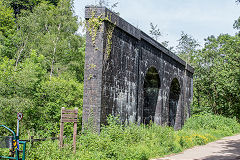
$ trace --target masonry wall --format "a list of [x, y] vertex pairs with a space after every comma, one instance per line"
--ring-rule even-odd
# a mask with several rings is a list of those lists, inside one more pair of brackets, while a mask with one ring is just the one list
[[[106, 52], [107, 44], [107, 32], [110, 22], [105, 21], [99, 30], [96, 39], [96, 43], [94, 46], [88, 31], [86, 38], [85, 76], [84, 83], [83, 123], [84, 128], [90, 127], [100, 131], [101, 124], [106, 124], [106, 117], [109, 115], [119, 116], [122, 123], [144, 123], [144, 112], [148, 111], [156, 113], [150, 113], [154, 122], [160, 125], [169, 125], [169, 98], [171, 82], [175, 77], [180, 85], [179, 96], [177, 103], [177, 110], [173, 128], [180, 129], [184, 123], [184, 120], [190, 116], [190, 104], [192, 96], [192, 82], [193, 68], [189, 66], [182, 60], [147, 35], [107, 9], [99, 7], [86, 7], [86, 19], [91, 18], [91, 12], [96, 12], [95, 16], [110, 17], [111, 22], [116, 24], [112, 37], [111, 54], [108, 56]], [[146, 94], [144, 86], [146, 75], [150, 67], [156, 68], [160, 81], [160, 85], [156, 100], [155, 110], [146, 108]], [[151, 92], [151, 88], [149, 88], [147, 92]], [[153, 100], [150, 99], [148, 103]]]

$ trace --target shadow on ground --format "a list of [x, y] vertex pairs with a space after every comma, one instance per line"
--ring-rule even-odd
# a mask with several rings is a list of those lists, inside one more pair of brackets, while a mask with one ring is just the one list
[[[219, 144], [223, 146], [222, 149], [217, 152], [213, 152], [215, 155], [205, 157], [201, 160], [240, 160], [240, 140], [230, 140], [222, 142]], [[197, 160], [196, 158], [195, 160]]]

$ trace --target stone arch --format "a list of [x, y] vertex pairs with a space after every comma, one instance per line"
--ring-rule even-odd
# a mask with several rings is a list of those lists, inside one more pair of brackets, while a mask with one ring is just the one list
[[143, 118], [143, 123], [145, 124], [149, 124], [151, 120], [153, 123], [154, 121], [154, 120], [156, 109], [158, 98], [160, 86], [160, 78], [157, 69], [154, 67], [150, 67], [147, 71], [147, 72], [144, 79], [143, 92], [144, 101], [143, 106], [143, 112], [142, 114]]
[[174, 78], [171, 82], [169, 96], [169, 111], [168, 116], [169, 114], [168, 119], [169, 117], [168, 123], [169, 121], [168, 125], [172, 127], [174, 127], [176, 119], [177, 110], [179, 105], [181, 104], [179, 104], [180, 96], [180, 92], [181, 90], [179, 80], [176, 78]]

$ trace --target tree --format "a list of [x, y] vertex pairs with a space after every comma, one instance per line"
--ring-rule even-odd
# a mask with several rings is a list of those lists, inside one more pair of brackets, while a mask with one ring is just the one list
[[[0, 43], [0, 123], [5, 124], [12, 128], [15, 126], [15, 120], [11, 117], [20, 111], [24, 113], [23, 130], [24, 132], [32, 130], [36, 131], [41, 135], [48, 135], [52, 133], [57, 133], [58, 129], [61, 107], [73, 108], [82, 106], [83, 78], [85, 42], [85, 38], [76, 34], [78, 27], [77, 17], [73, 15], [72, 1], [68, 0], [60, 0], [56, 6], [45, 1], [36, 5], [30, 10], [22, 10], [16, 19], [12, 9], [0, 2]], [[6, 42], [10, 42], [16, 48], [6, 52], [6, 48], [9, 48]], [[13, 31], [10, 35], [9, 31]]]
[[22, 12], [20, 16], [17, 21], [19, 25], [20, 29], [18, 31], [18, 37], [21, 37], [18, 43], [18, 51], [16, 54], [16, 66], [24, 57], [28, 57], [29, 51], [33, 50], [44, 55], [46, 58], [48, 68], [50, 77], [52, 77], [54, 73], [57, 75], [62, 73], [69, 68], [68, 64], [72, 65], [77, 62], [81, 64], [80, 69], [83, 73], [83, 62], [78, 59], [83, 59], [83, 50], [80, 49], [80, 47], [84, 47], [83, 38], [75, 34], [78, 28], [77, 17], [73, 15], [73, 10], [71, 1], [65, 0], [60, 0], [57, 6], [51, 5], [47, 3], [42, 3], [35, 7], [32, 12], [26, 11]]
[[0, 0], [0, 57], [2, 57], [6, 56], [10, 58], [14, 57], [13, 56], [13, 52], [15, 52], [16, 48], [13, 43], [12, 38], [16, 32], [16, 27], [15, 20], [13, 12], [13, 10], [5, 5], [2, 0]]
[[235, 21], [233, 25], [233, 28], [239, 30], [240, 30], [240, 17], [236, 20]]
[[99, 0], [98, 3], [99, 6], [104, 7], [102, 6], [109, 7], [109, 9], [113, 12], [118, 15], [120, 15], [120, 13], [119, 12], [115, 12], [115, 10], [113, 9], [117, 8], [117, 7], [119, 3], [120, 2], [115, 2], [111, 4], [110, 4], [108, 0]]
[[15, 28], [15, 21], [14, 23], [15, 18], [13, 16], [13, 10], [5, 5], [2, 0], [0, 0], [0, 30], [1, 34], [5, 35], [6, 37], [7, 35], [8, 30], [16, 29]]
[[199, 51], [194, 54], [194, 58], [198, 60], [193, 61], [195, 67], [194, 80], [194, 100], [193, 102], [194, 112], [204, 111], [207, 112], [211, 112], [215, 114], [221, 114], [228, 117], [239, 117], [240, 115], [239, 107], [240, 103], [239, 99], [240, 89], [240, 50], [239, 46], [240, 42], [240, 38], [238, 35], [234, 36], [226, 35], [221, 35], [217, 37], [212, 36], [208, 37], [205, 41], [205, 47]]
[[[238, 19], [234, 21], [233, 28], [239, 30], [240, 30], [240, 16]], [[236, 3], [240, 3], [240, 0], [236, 0]]]
[[194, 70], [193, 99], [192, 109], [193, 113], [206, 112], [210, 112], [216, 114], [220, 114], [229, 117], [239, 117], [240, 113], [239, 109], [237, 109], [240, 104], [238, 96], [240, 93], [240, 50], [239, 46], [240, 42], [240, 36], [238, 35], [233, 36], [227, 35], [221, 35], [217, 37], [211, 36], [205, 39], [205, 43], [204, 48], [200, 49], [197, 41], [190, 36], [182, 32], [181, 37], [178, 41], [180, 42], [177, 47], [178, 55], [194, 67], [195, 71]]
[[27, 10], [32, 11], [34, 7], [38, 5], [39, 3], [46, 2], [53, 5], [57, 6], [57, 5], [59, 1], [60, 0], [27, 0], [29, 1], [21, 0], [5, 0], [5, 3], [9, 6], [14, 9], [14, 13], [16, 17], [21, 13], [21, 10]]
[[157, 25], [153, 25], [152, 21], [150, 24], [151, 29], [149, 30], [150, 34], [151, 36], [152, 34], [152, 38], [153, 38], [157, 41], [159, 37], [163, 36], [162, 35], [160, 31], [160, 30]]
[[200, 46], [198, 42], [191, 36], [187, 34], [182, 31], [181, 34], [181, 38], [177, 41], [179, 42], [176, 48], [177, 48], [177, 54], [188, 63], [192, 65], [194, 65], [194, 61], [195, 55], [194, 55], [196, 52], [198, 47]]
[[[158, 38], [162, 36], [162, 34], [160, 30], [157, 25], [153, 25], [152, 21], [150, 24], [151, 29], [149, 31], [150, 35], [152, 35], [152, 38], [156, 40], [157, 42], [158, 40]], [[170, 46], [169, 45], [169, 41], [161, 41], [163, 42], [159, 42], [166, 48], [169, 49], [169, 50], [174, 52], [174, 47]]]

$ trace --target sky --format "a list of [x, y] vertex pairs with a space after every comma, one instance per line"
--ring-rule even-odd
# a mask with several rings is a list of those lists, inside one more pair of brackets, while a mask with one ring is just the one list
[[[117, 8], [114, 8], [115, 11], [120, 13], [120, 17], [121, 17], [133, 25], [139, 28], [146, 33], [149, 34], [150, 26], [151, 22], [159, 28], [163, 36], [159, 38], [159, 41], [169, 41], [170, 46], [176, 46], [180, 37], [182, 31], [187, 34], [192, 36], [195, 39], [203, 46], [204, 42], [204, 39], [211, 35], [217, 36], [221, 34], [228, 34], [233, 35], [237, 32], [233, 28], [233, 24], [236, 19], [240, 16], [240, 4], [238, 4], [233, 0], [104, 0], [109, 2], [109, 6], [117, 2], [118, 2]], [[75, 14], [83, 19], [84, 19], [84, 10], [85, 6], [90, 4], [97, 5], [100, 0], [74, 0]], [[78, 32], [83, 33], [80, 28]]]

